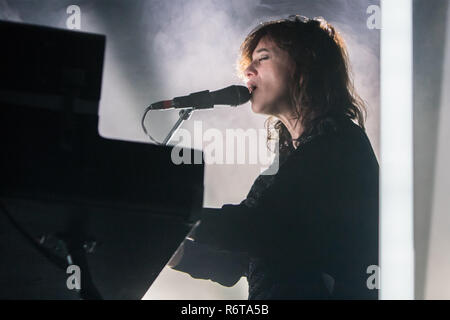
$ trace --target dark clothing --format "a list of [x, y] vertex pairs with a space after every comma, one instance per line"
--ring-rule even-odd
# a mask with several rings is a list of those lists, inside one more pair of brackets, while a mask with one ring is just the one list
[[[225, 285], [232, 285], [242, 276], [247, 276], [249, 287], [249, 299], [377, 299], [378, 292], [367, 288], [366, 282], [369, 276], [366, 271], [370, 265], [378, 265], [378, 163], [365, 132], [348, 118], [332, 120], [320, 131], [301, 137], [300, 146], [281, 156], [279, 170], [276, 175], [258, 177], [245, 200], [240, 205], [223, 205], [220, 214], [205, 214], [193, 237], [195, 241], [186, 243], [185, 254], [180, 264], [175, 269], [191, 273], [194, 277], [209, 278]], [[196, 259], [199, 274], [192, 273], [192, 259]], [[210, 273], [201, 275], [202, 265], [208, 265]]]

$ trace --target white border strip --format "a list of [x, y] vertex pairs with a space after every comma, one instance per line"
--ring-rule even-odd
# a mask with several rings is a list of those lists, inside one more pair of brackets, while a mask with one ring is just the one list
[[381, 150], [380, 175], [380, 299], [414, 299], [414, 254], [413, 231], [413, 123], [412, 112], [413, 108], [412, 93], [412, 0], [381, 0], [382, 18], [381, 43]]

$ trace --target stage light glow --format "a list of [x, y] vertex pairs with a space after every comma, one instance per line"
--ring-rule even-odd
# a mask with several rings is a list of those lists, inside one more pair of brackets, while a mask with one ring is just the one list
[[381, 148], [380, 177], [380, 278], [380, 299], [414, 299], [414, 256], [413, 233], [413, 169], [412, 68], [412, 0], [406, 0], [388, 1], [382, 0], [381, 4], [382, 14], [381, 45]]

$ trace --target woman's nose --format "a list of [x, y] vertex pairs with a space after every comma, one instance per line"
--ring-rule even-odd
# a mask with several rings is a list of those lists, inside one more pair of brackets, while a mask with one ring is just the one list
[[245, 70], [245, 75], [248, 79], [249, 78], [253, 76], [256, 76], [257, 75], [257, 71], [256, 68], [255, 68], [253, 63], [251, 63]]

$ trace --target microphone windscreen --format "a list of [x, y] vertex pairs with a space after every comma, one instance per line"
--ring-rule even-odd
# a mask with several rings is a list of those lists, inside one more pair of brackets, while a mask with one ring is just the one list
[[249, 101], [251, 96], [249, 92], [247, 87], [243, 86], [233, 85], [210, 93], [212, 97], [214, 105], [230, 105], [235, 106], [243, 104]]

